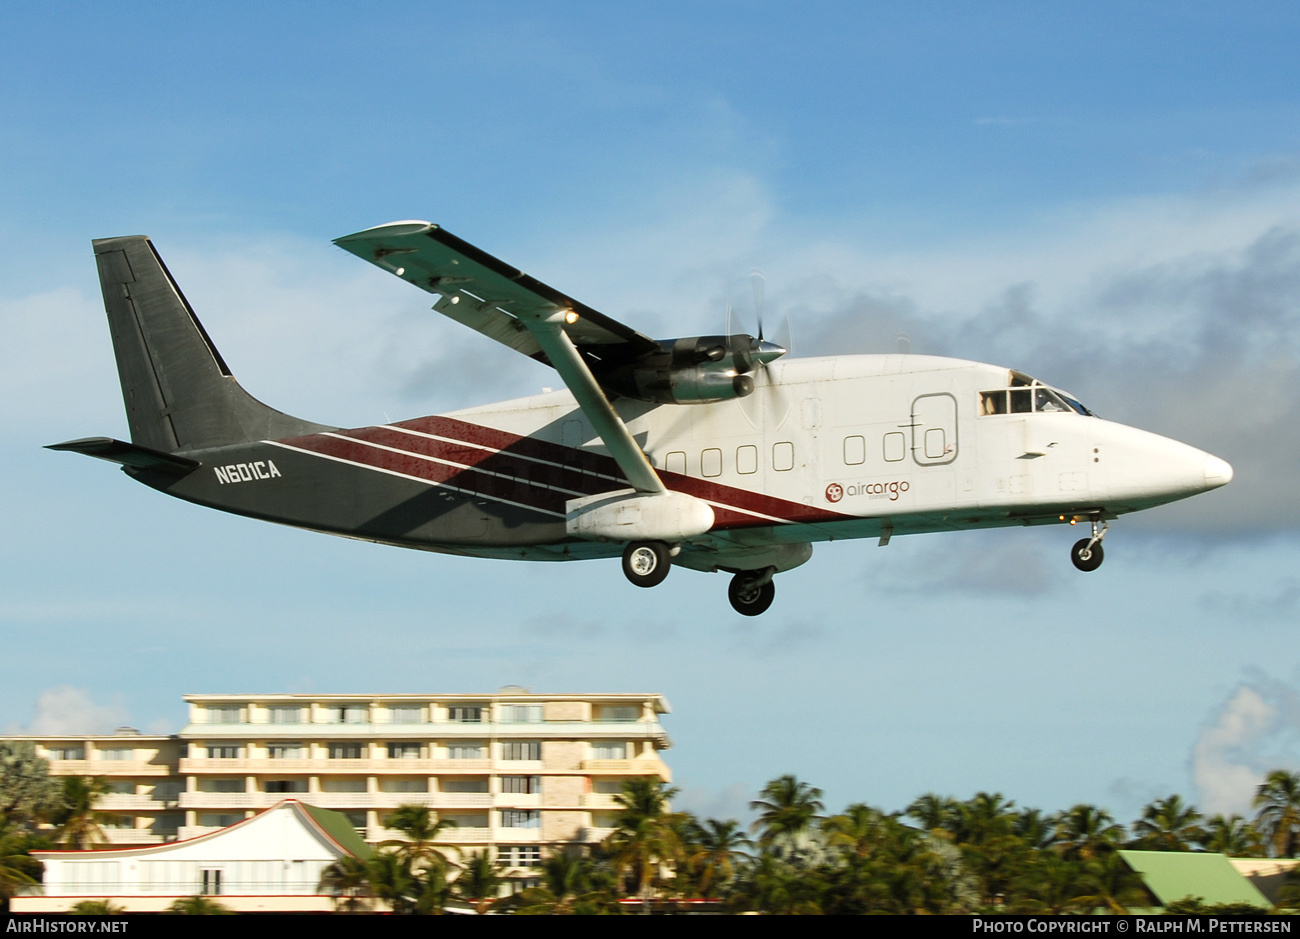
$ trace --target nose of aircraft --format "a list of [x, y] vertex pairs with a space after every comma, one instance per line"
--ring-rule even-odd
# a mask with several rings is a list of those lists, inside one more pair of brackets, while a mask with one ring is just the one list
[[1215, 488], [1223, 486], [1233, 479], [1234, 473], [1232, 466], [1225, 461], [1212, 455], [1207, 455], [1204, 467], [1204, 479], [1207, 488]]

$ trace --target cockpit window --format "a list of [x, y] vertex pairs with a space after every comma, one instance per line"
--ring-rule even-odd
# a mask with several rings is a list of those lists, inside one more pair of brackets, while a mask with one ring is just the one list
[[1009, 375], [1009, 388], [980, 392], [979, 411], [980, 416], [1013, 413], [1076, 413], [1083, 416], [1092, 416], [1092, 412], [1071, 396], [1051, 388], [1020, 373], [1012, 371]]

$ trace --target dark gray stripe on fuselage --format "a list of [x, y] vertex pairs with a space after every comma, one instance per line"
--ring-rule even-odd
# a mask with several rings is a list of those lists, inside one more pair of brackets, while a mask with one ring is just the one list
[[202, 505], [250, 517], [403, 546], [428, 548], [440, 545], [508, 546], [555, 543], [567, 540], [563, 518], [495, 500], [488, 496], [460, 492], [451, 487], [404, 477], [267, 444], [254, 444], [185, 454], [203, 465], [182, 479], [153, 472], [134, 470], [130, 473], [140, 481], [170, 495]]

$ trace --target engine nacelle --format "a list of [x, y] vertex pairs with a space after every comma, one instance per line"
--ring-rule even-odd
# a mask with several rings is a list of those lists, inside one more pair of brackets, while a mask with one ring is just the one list
[[660, 351], [649, 353], [600, 377], [602, 385], [620, 394], [641, 400], [677, 404], [709, 403], [744, 397], [754, 392], [755, 384], [750, 372], [785, 353], [786, 349], [747, 335], [740, 334], [731, 336], [701, 336], [659, 341]]

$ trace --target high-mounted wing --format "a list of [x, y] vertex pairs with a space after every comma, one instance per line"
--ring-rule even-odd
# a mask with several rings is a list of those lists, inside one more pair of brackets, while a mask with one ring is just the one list
[[642, 493], [665, 494], [665, 486], [613, 407], [591, 369], [592, 359], [603, 366], [660, 350], [659, 343], [572, 299], [430, 223], [418, 221], [395, 222], [336, 239], [335, 244], [440, 297], [434, 309], [518, 351], [554, 366], [635, 490]]
[[567, 315], [562, 330], [585, 356], [594, 355], [603, 363], [626, 361], [660, 348], [654, 340], [577, 301], [466, 242], [434, 224], [421, 221], [403, 221], [383, 225], [334, 240], [336, 245], [431, 293], [441, 295], [433, 309], [531, 357], [551, 364], [545, 351], [528, 330], [526, 320], [559, 312]]

